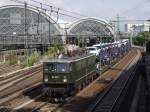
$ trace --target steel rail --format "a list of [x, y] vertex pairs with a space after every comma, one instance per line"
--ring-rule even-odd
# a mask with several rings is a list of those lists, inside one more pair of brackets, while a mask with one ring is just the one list
[[[117, 83], [117, 81], [119, 81], [120, 77], [117, 77], [116, 80], [112, 81], [112, 83], [110, 84], [110, 86], [106, 89], [106, 91], [104, 91], [102, 94], [99, 95], [99, 96], [97, 97], [96, 102], [94, 103], [94, 105], [92, 105], [92, 107], [90, 107], [90, 109], [88, 110], [88, 112], [95, 112], [96, 111], [96, 109], [100, 103], [100, 102], [102, 102], [106, 96], [106, 95], [108, 95], [113, 87], [115, 86], [116, 83]], [[132, 60], [129, 62], [129, 64], [127, 65], [127, 69], [134, 60], [133, 59], [135, 59], [136, 56], [132, 57]], [[118, 100], [119, 97], [118, 97], [115, 99], [115, 103], [113, 104], [113, 106], [115, 105], [117, 100]], [[110, 109], [110, 107], [109, 106], [104, 108], [109, 108]], [[122, 90], [123, 90], [124, 87], [122, 87]], [[124, 86], [126, 85], [124, 82]], [[121, 95], [122, 91], [120, 92]], [[127, 83], [127, 80], [126, 80], [126, 83]], [[127, 78], [128, 79], [128, 78]], [[117, 89], [117, 88], [116, 88]], [[111, 95], [112, 96], [112, 95]], [[111, 112], [111, 111], [110, 112]]]

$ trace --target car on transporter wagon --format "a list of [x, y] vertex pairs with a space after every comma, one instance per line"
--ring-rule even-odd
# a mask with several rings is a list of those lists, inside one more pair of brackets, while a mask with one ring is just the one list
[[101, 43], [97, 44], [94, 44], [93, 47], [97, 47], [97, 49], [101, 50], [103, 48], [103, 44]]
[[95, 46], [89, 46], [91, 47], [86, 47], [86, 48], [90, 54], [98, 55], [100, 50], [101, 49], [99, 49]]

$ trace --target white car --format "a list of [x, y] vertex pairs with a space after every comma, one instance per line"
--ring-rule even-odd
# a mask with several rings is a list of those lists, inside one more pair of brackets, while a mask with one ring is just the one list
[[91, 46], [93, 47], [86, 47], [86, 48], [89, 52], [91, 54], [98, 55], [99, 53], [99, 49], [97, 47]]
[[98, 44], [93, 45], [93, 47], [97, 47], [99, 53], [103, 47], [103, 45], [104, 44], [100, 43]]

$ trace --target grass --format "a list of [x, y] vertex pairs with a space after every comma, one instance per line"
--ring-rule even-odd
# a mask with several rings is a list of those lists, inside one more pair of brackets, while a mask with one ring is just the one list
[[56, 56], [56, 54], [62, 52], [64, 49], [63, 45], [59, 44], [52, 44], [54, 45], [50, 45], [48, 48], [48, 50], [49, 51], [45, 52], [42, 56], [40, 52], [38, 52], [34, 51], [34, 52], [27, 56], [28, 55], [18, 55], [20, 56], [14, 55], [12, 54], [7, 56], [6, 63], [10, 65], [17, 65], [22, 67], [23, 68], [32, 66], [37, 63], [41, 61], [42, 60], [44, 60], [52, 58]]

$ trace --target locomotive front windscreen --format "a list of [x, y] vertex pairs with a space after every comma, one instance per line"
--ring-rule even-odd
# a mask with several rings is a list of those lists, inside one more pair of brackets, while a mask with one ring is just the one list
[[67, 74], [69, 73], [68, 68], [69, 64], [67, 63], [52, 62], [47, 62], [43, 64], [43, 71], [44, 75], [43, 79], [44, 77], [44, 82], [52, 82], [50, 83], [54, 82], [52, 83], [60, 82], [64, 82], [62, 83], [67, 82], [68, 78], [67, 80]]
[[49, 65], [48, 63], [45, 69], [47, 72], [56, 72], [56, 65], [54, 63], [50, 63]]
[[67, 71], [67, 64], [65, 63], [49, 63], [45, 65], [44, 68], [44, 72], [49, 73], [62, 73]]
[[66, 72], [67, 71], [67, 67], [66, 64], [60, 63], [58, 63], [57, 66], [57, 72]]

